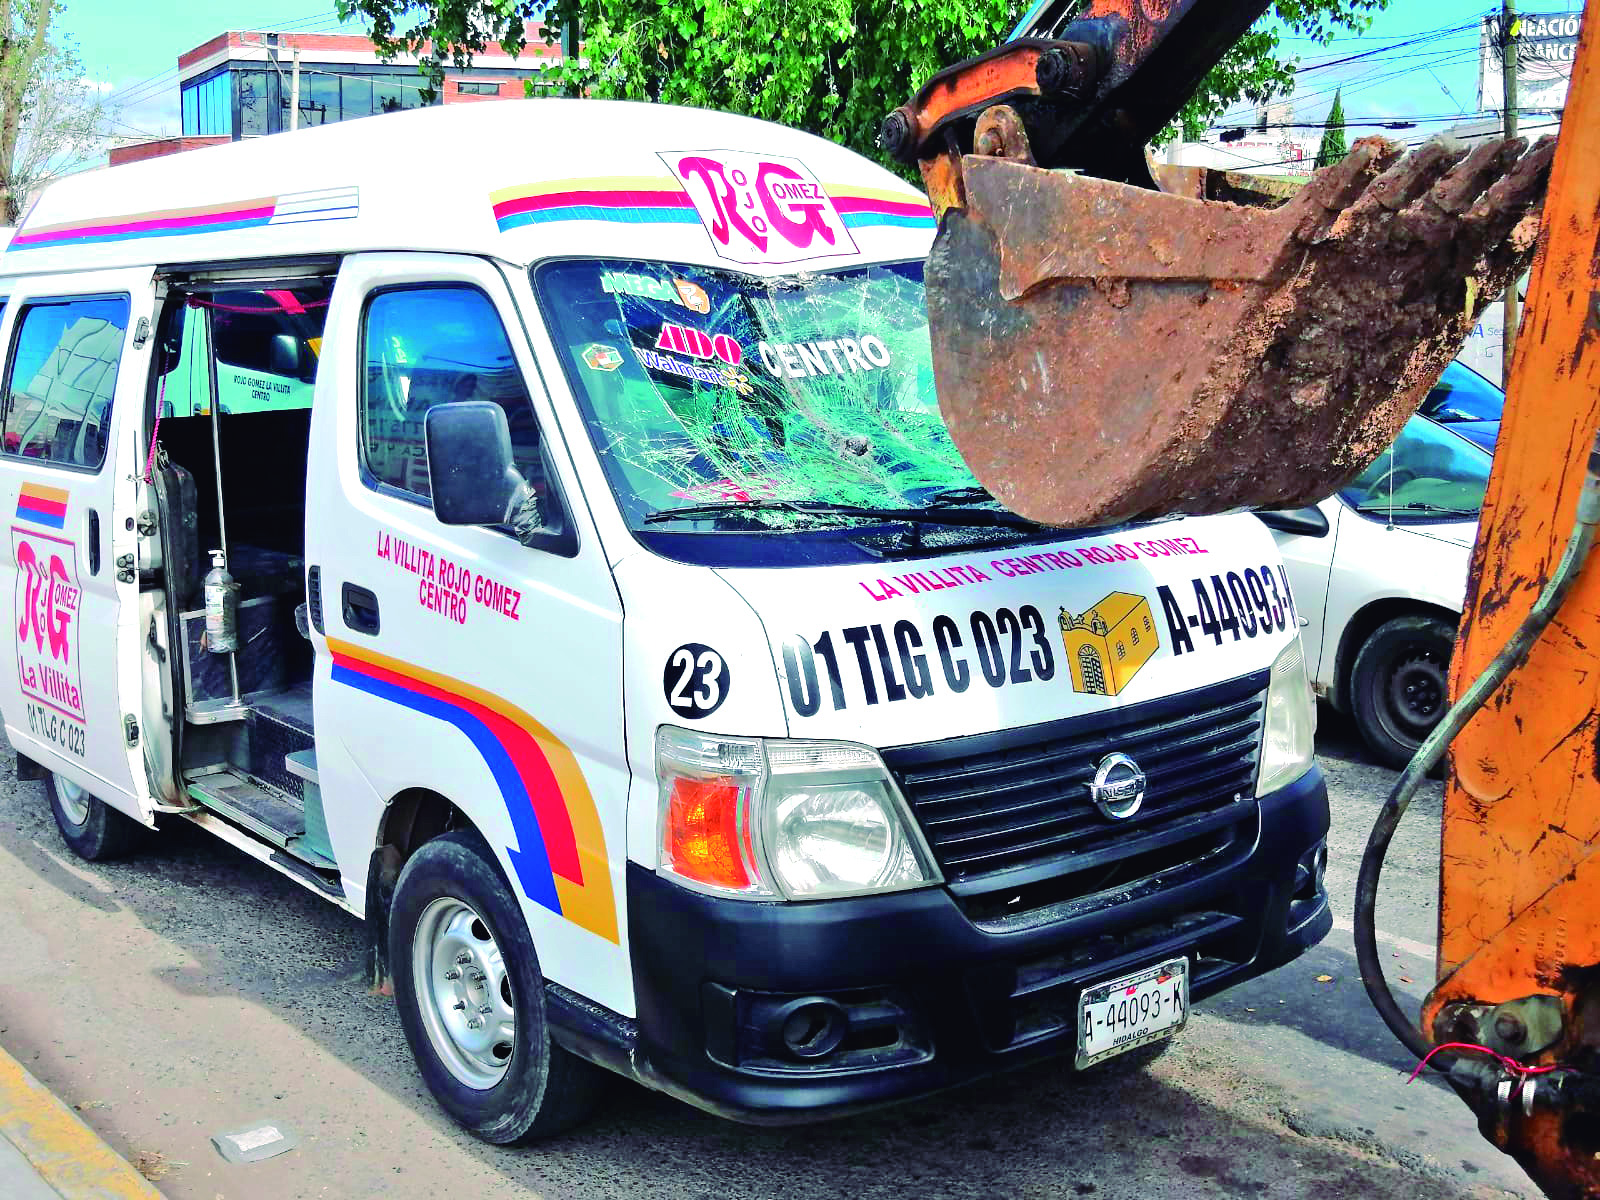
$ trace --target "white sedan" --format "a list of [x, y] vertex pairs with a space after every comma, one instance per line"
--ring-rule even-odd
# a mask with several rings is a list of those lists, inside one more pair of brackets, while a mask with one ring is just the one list
[[1306, 663], [1317, 694], [1351, 716], [1377, 759], [1402, 766], [1446, 709], [1449, 660], [1463, 604], [1468, 568], [1492, 458], [1487, 450], [1424, 416], [1415, 416], [1377, 462], [1338, 494], [1307, 508], [1258, 514], [1274, 530], [1300, 613]]

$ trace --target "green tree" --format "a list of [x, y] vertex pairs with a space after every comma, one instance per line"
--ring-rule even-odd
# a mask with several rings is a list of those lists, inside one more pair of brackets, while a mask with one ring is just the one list
[[[464, 67], [492, 41], [516, 55], [535, 37], [553, 44], [564, 26], [581, 28], [584, 56], [562, 67], [557, 78], [570, 89], [597, 97], [649, 100], [739, 112], [805, 129], [881, 159], [874, 140], [884, 114], [910, 97], [936, 70], [1001, 43], [1027, 4], [1022, 0], [816, 0], [804, 5], [767, 0], [554, 0], [547, 11], [540, 0], [337, 0], [341, 17], [361, 16], [382, 53], [418, 54], [423, 75], [437, 88], [447, 65]], [[1161, 141], [1176, 135], [1198, 136], [1212, 118], [1240, 99], [1260, 103], [1292, 90], [1295, 61], [1282, 59], [1277, 28], [1265, 19], [1245, 35], [1210, 72]], [[1388, 0], [1276, 0], [1272, 11], [1282, 25], [1325, 45], [1339, 29], [1361, 31]]]
[[1319, 169], [1342, 161], [1348, 152], [1341, 90], [1337, 89], [1316, 154], [1315, 165]]
[[0, 0], [0, 157], [0, 224], [16, 225], [29, 193], [99, 152], [105, 141], [103, 130], [105, 111], [98, 92], [86, 84], [76, 51], [70, 44], [52, 39], [51, 21], [63, 11], [59, 0]]

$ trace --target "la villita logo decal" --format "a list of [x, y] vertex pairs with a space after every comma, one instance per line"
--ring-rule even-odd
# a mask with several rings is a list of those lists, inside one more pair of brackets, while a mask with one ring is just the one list
[[743, 264], [779, 264], [856, 254], [857, 248], [827, 192], [800, 160], [729, 150], [661, 152], [662, 158], [691, 199], [719, 257]]

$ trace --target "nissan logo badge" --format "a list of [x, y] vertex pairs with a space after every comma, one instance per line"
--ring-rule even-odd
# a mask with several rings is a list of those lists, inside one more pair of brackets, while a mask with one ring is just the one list
[[1102, 814], [1113, 820], [1124, 820], [1132, 817], [1140, 810], [1145, 794], [1146, 776], [1129, 756], [1115, 752], [1101, 760], [1089, 785], [1091, 799]]

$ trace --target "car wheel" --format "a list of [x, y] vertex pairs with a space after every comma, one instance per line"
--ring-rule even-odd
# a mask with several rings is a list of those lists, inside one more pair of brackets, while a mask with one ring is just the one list
[[1359, 731], [1374, 755], [1386, 765], [1402, 769], [1448, 707], [1448, 668], [1454, 640], [1454, 628], [1440, 617], [1418, 614], [1390, 619], [1372, 632], [1360, 648], [1353, 663], [1351, 681], [1352, 708]]
[[463, 1127], [487, 1142], [506, 1146], [560, 1133], [587, 1117], [598, 1103], [606, 1073], [552, 1042], [545, 1014], [543, 977], [525, 920], [487, 844], [472, 831], [458, 831], [428, 842], [410, 858], [397, 881], [389, 927], [390, 955], [402, 1025], [427, 1086], [440, 1105]]
[[89, 861], [105, 861], [125, 856], [136, 849], [146, 829], [136, 821], [97, 798], [75, 783], [51, 771], [44, 776], [45, 789], [58, 830], [68, 847], [79, 857]]

